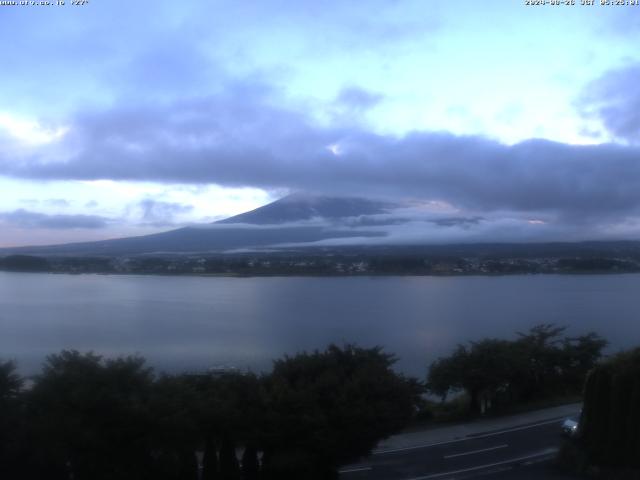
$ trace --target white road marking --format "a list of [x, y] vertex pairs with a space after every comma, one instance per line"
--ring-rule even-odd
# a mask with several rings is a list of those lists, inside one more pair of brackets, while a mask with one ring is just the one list
[[368, 466], [365, 466], [361, 467], [356, 467], [348, 469], [339, 470], [340, 475], [341, 474], [350, 473], [373, 470], [372, 469], [372, 467]]
[[506, 433], [528, 429], [559, 422], [566, 417], [561, 417], [555, 419], [542, 422], [537, 422], [539, 423], [534, 424], [511, 428], [495, 432], [484, 434], [469, 436], [467, 439], [469, 440], [477, 438], [484, 438], [492, 436], [499, 435]]
[[423, 476], [411, 478], [407, 480], [425, 480], [443, 477], [476, 471], [509, 464], [511, 463], [524, 461], [539, 457], [556, 453], [560, 449], [556, 448], [550, 448], [537, 453], [502, 461], [490, 464], [482, 465], [459, 470], [427, 475]]
[[522, 464], [528, 466], [543, 462], [544, 461], [544, 457], [543, 459], [537, 459], [528, 461]]
[[398, 448], [393, 449], [376, 451], [371, 454], [373, 455], [379, 455], [399, 452], [425, 448], [453, 443], [455, 443], [494, 436], [517, 431], [528, 429], [559, 422], [563, 417], [538, 423], [519, 427], [515, 427], [495, 432], [471, 436], [445, 441]]
[[448, 459], [453, 458], [480, 453], [484, 452], [491, 451], [508, 447], [508, 444], [504, 444], [498, 446], [485, 448], [466, 452], [456, 454], [446, 455], [445, 454], [444, 459]]

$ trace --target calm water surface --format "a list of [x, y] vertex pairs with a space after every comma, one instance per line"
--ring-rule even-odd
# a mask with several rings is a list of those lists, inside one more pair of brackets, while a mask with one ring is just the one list
[[640, 275], [456, 277], [234, 278], [27, 274], [0, 272], [0, 358], [17, 360], [23, 373], [35, 372], [46, 355], [67, 347], [110, 355], [142, 353], [152, 365], [164, 370], [198, 369], [221, 364], [268, 371], [272, 360], [286, 353], [322, 348], [331, 342], [354, 342], [362, 346], [380, 345], [399, 356], [398, 370], [423, 377], [429, 361], [449, 353], [457, 343], [488, 337], [513, 338], [515, 334], [538, 323], [551, 322], [568, 326], [570, 335], [594, 330], [608, 339], [615, 350], [640, 344]]

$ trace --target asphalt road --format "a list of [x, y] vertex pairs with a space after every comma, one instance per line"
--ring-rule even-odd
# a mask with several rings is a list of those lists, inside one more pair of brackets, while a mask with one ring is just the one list
[[522, 425], [498, 431], [486, 432], [452, 441], [406, 447], [375, 453], [358, 464], [345, 467], [341, 470], [340, 478], [344, 480], [362, 480], [366, 479], [381, 480], [439, 480], [481, 477], [495, 480], [514, 479], [558, 479], [573, 478], [554, 471], [552, 461], [562, 441], [560, 426], [563, 419], [554, 419], [527, 425]]

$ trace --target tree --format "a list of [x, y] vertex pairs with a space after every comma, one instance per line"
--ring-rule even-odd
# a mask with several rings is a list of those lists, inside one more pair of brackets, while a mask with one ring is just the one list
[[76, 351], [63, 351], [59, 354], [49, 356], [29, 395], [30, 421], [34, 429], [34, 451], [44, 453], [34, 464], [35, 469], [40, 468], [42, 472], [65, 472], [65, 477], [72, 476], [78, 480], [90, 479], [94, 480], [117, 478], [126, 480], [146, 478], [150, 469], [149, 444], [152, 419], [148, 415], [148, 401], [153, 378], [151, 370], [144, 365], [144, 360], [135, 356], [103, 361], [101, 357], [92, 353], [82, 354]]
[[464, 372], [468, 365], [469, 361], [469, 351], [465, 345], [458, 345], [452, 354], [447, 357], [440, 357], [430, 365], [428, 372], [427, 381], [426, 385], [429, 392], [433, 394], [441, 397], [441, 401], [444, 402], [449, 393], [464, 390], [463, 380]]
[[590, 373], [585, 386], [584, 406], [581, 421], [581, 441], [585, 447], [591, 463], [611, 467], [640, 469], [640, 414], [638, 410], [640, 403], [640, 347], [627, 352], [620, 353], [603, 364], [598, 366]]
[[265, 379], [268, 398], [268, 426], [263, 445], [265, 452], [263, 462], [268, 478], [300, 478], [317, 479], [336, 478], [338, 466], [355, 460], [369, 453], [379, 440], [396, 432], [404, 426], [414, 413], [422, 389], [418, 383], [395, 373], [391, 368], [395, 360], [394, 356], [383, 353], [381, 348], [363, 349], [349, 344], [342, 348], [331, 344], [325, 351], [301, 354], [275, 361], [272, 374]]
[[47, 271], [50, 267], [49, 262], [45, 259], [40, 257], [25, 255], [9, 255], [0, 260], [0, 268], [11, 271], [36, 272]]
[[233, 440], [228, 434], [222, 439], [220, 451], [220, 474], [222, 480], [239, 480], [240, 476], [240, 466], [236, 454], [235, 442]]
[[[264, 429], [264, 395], [260, 380], [255, 374], [227, 372], [220, 375], [203, 374], [189, 377], [189, 382], [197, 394], [194, 412], [198, 425], [199, 434], [205, 447], [204, 478], [239, 478], [239, 465], [235, 454], [236, 446], [256, 446], [262, 437]], [[216, 446], [220, 447], [217, 454]]]
[[517, 360], [517, 353], [510, 342], [496, 339], [486, 339], [478, 342], [471, 342], [469, 346], [459, 345], [451, 356], [438, 359], [430, 366], [429, 371], [427, 385], [431, 392], [444, 398], [448, 392], [462, 389], [469, 395], [469, 410], [473, 413], [482, 413], [490, 407], [499, 393], [509, 392], [514, 379]]
[[[152, 419], [149, 432], [151, 439], [149, 447], [154, 460], [155, 478], [166, 479], [195, 479], [197, 475], [197, 467], [195, 453], [199, 444], [200, 434], [196, 408], [199, 404], [199, 393], [194, 387], [188, 375], [161, 375], [153, 384], [147, 411]], [[206, 458], [209, 463], [211, 458]]]
[[513, 403], [547, 396], [580, 392], [588, 371], [596, 365], [607, 342], [593, 332], [577, 337], [560, 337], [565, 328], [546, 323], [532, 327], [527, 333], [519, 333], [519, 338], [513, 341], [494, 339], [487, 339], [458, 346], [450, 356], [437, 359], [429, 367], [427, 386], [431, 393], [439, 396], [444, 400], [450, 391], [463, 390], [469, 395], [469, 412], [482, 413], [496, 403]]
[[562, 344], [563, 362], [562, 360], [563, 375], [563, 379], [568, 388], [574, 391], [578, 390], [582, 388], [588, 372], [595, 367], [602, 355], [602, 350], [607, 346], [608, 342], [600, 336], [594, 332], [590, 332], [585, 335], [576, 337], [563, 339]]
[[16, 364], [11, 361], [0, 361], [0, 478], [9, 478], [21, 476], [27, 448], [27, 444], [25, 436], [25, 425], [22, 404], [20, 396], [24, 380], [16, 372]]
[[566, 327], [560, 327], [553, 324], [540, 324], [533, 327], [526, 333], [517, 332], [520, 338], [517, 343], [526, 363], [524, 370], [520, 372], [518, 385], [519, 393], [524, 400], [530, 400], [534, 398], [543, 396], [557, 390], [562, 384], [561, 380], [563, 353], [560, 347], [562, 340], [560, 336], [566, 329]]
[[16, 364], [12, 361], [6, 361], [4, 362], [0, 361], [0, 402], [4, 404], [13, 400], [18, 396], [24, 381], [16, 372]]
[[215, 480], [219, 478], [219, 470], [216, 446], [212, 436], [207, 436], [205, 439], [202, 464], [202, 480]]
[[258, 459], [258, 452], [256, 446], [250, 443], [245, 447], [242, 457], [242, 476], [243, 480], [258, 480], [259, 478], [260, 467]]

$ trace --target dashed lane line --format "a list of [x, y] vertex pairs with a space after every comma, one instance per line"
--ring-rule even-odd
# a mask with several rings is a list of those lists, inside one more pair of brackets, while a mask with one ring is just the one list
[[374, 451], [371, 455], [382, 455], [405, 451], [427, 448], [435, 446], [461, 442], [490, 437], [512, 432], [528, 429], [559, 422], [563, 417], [555, 419], [524, 426], [510, 428], [504, 430], [460, 438], [439, 442], [424, 444], [410, 446], [384, 450]]
[[480, 449], [456, 454], [446, 455], [442, 458], [446, 459], [449, 459], [464, 456], [491, 451], [508, 447], [508, 444], [502, 444], [504, 445], [499, 445], [497, 446]]
[[529, 455], [506, 460], [490, 464], [481, 465], [458, 470], [454, 471], [444, 472], [416, 477], [411, 478], [406, 480], [425, 480], [439, 478], [478, 471], [515, 463], [522, 462], [536, 458], [553, 455], [558, 452], [558, 448], [550, 448], [537, 453]]
[[337, 473], [343, 474], [348, 473], [352, 473], [372, 470], [372, 467], [368, 466], [364, 466], [360, 467], [356, 467], [347, 469], [339, 470], [339, 472]]

